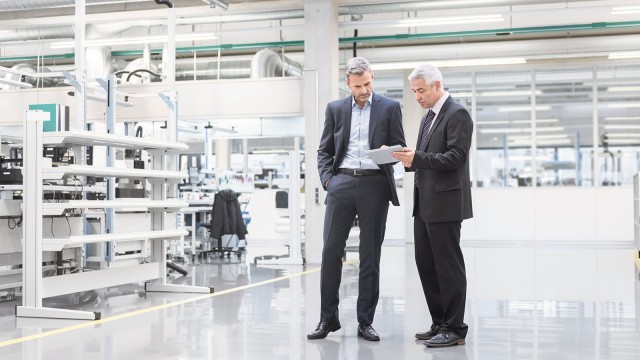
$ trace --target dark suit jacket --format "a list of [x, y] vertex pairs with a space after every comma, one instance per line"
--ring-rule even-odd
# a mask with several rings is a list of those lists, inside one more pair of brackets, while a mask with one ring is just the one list
[[[473, 129], [473, 123], [469, 113], [465, 108], [449, 96], [443, 105], [428, 136], [426, 149], [418, 149], [420, 139], [419, 135], [412, 167], [406, 170], [412, 171], [422, 169], [419, 179], [420, 184], [419, 195], [417, 189], [414, 198], [413, 214], [415, 217], [418, 205], [422, 219], [426, 222], [437, 222], [460, 221], [473, 217], [472, 206], [469, 169], [468, 161]], [[423, 120], [418, 134], [422, 134]]]
[[[352, 105], [352, 95], [348, 97], [330, 102], [326, 107], [324, 128], [321, 138], [318, 151], [318, 168], [322, 185], [329, 179], [336, 174], [347, 151], [350, 136]], [[371, 149], [376, 149], [384, 145], [390, 146], [395, 145], [406, 146], [402, 124], [402, 118], [400, 104], [395, 100], [379, 95], [374, 92], [372, 96], [369, 129], [369, 145]], [[390, 200], [395, 207], [399, 205], [393, 174], [393, 164], [378, 165], [386, 176], [391, 196]]]

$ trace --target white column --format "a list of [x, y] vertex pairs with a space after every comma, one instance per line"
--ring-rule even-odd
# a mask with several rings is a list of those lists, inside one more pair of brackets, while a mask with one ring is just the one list
[[[404, 72], [403, 81], [403, 126], [405, 134], [405, 139], [408, 147], [415, 148], [417, 141], [419, 128], [421, 119], [424, 114], [424, 110], [419, 105], [415, 99], [415, 96], [412, 90], [409, 82], [407, 78], [412, 70], [408, 70]], [[414, 172], [405, 172], [404, 187], [405, 189], [403, 202], [405, 210], [405, 225], [406, 243], [414, 243], [413, 228], [413, 219], [412, 215], [414, 190]]]
[[324, 111], [327, 103], [338, 98], [339, 65], [338, 38], [338, 0], [305, 0], [305, 51], [304, 90], [306, 95], [304, 102], [305, 128], [305, 213], [305, 256], [307, 264], [320, 264], [323, 242], [322, 236], [323, 230], [323, 221], [325, 209], [324, 202], [326, 194], [321, 186], [317, 168], [317, 152], [319, 140], [324, 123]]
[[230, 170], [230, 157], [229, 144], [229, 140], [225, 139], [217, 139], [214, 141], [215, 145], [216, 163], [215, 168], [221, 170]]

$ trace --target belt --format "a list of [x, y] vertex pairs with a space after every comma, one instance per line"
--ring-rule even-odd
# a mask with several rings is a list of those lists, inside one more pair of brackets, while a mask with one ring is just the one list
[[337, 173], [339, 174], [343, 174], [351, 176], [364, 176], [381, 175], [384, 173], [380, 170], [372, 169], [360, 169], [344, 168], [340, 168]]

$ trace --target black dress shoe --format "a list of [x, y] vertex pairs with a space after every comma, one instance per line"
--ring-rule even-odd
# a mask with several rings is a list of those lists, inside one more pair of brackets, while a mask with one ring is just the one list
[[331, 332], [335, 332], [341, 328], [341, 323], [338, 320], [334, 321], [320, 321], [315, 330], [307, 335], [307, 339], [323, 339]]
[[358, 337], [362, 337], [366, 340], [371, 341], [379, 341], [380, 339], [379, 335], [371, 325], [366, 323], [359, 323], [358, 328]]
[[456, 345], [465, 345], [465, 339], [458, 335], [455, 331], [446, 329], [442, 329], [439, 333], [431, 339], [424, 342], [427, 347], [448, 347]]
[[425, 332], [416, 333], [415, 336], [418, 340], [429, 340], [431, 339], [438, 334], [440, 330], [440, 326], [432, 324], [429, 330]]

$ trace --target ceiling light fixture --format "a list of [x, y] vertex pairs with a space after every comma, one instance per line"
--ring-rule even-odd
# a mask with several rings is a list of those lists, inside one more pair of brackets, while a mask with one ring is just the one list
[[640, 86], [611, 86], [607, 88], [607, 92], [640, 92]]
[[635, 144], [633, 145], [640, 143], [640, 139], [612, 139], [606, 141], [607, 144], [622, 145], [630, 145]]
[[607, 106], [609, 108], [633, 108], [640, 107], [640, 103], [608, 103]]
[[[530, 133], [532, 128], [493, 128], [491, 129], [483, 129], [479, 131], [482, 133], [487, 133], [485, 134], [494, 133]], [[536, 128], [536, 132], [545, 132], [564, 131], [564, 127], [560, 126], [553, 127], [542, 127]]]
[[608, 59], [610, 60], [623, 59], [640, 58], [640, 51], [627, 51], [623, 52], [618, 52], [610, 53]]
[[445, 60], [421, 61], [417, 61], [395, 62], [371, 64], [371, 67], [374, 71], [379, 70], [398, 70], [413, 69], [421, 64], [428, 63], [440, 68], [474, 66], [506, 65], [522, 64], [526, 63], [526, 59], [522, 57], [507, 57], [503, 58], [483, 58], [467, 59]]
[[[528, 106], [514, 106], [502, 107], [498, 108], [499, 113], [500, 112], [512, 112], [527, 111], [531, 111], [533, 107], [526, 105]], [[551, 110], [551, 106], [546, 105], [542, 105], [540, 106], [536, 106], [536, 111], [544, 111]]]
[[610, 138], [640, 138], [640, 133], [607, 133], [606, 132], [605, 137]]
[[478, 121], [475, 123], [479, 126], [488, 125], [504, 125], [509, 124], [509, 121]]
[[613, 15], [622, 15], [640, 13], [640, 6], [622, 6], [618, 7], [613, 7], [611, 10], [610, 14]]
[[392, 25], [394, 27], [406, 27], [429, 26], [437, 26], [459, 24], [485, 23], [492, 22], [504, 22], [504, 17], [500, 14], [486, 14], [482, 15], [477, 15], [465, 16], [424, 19], [403, 19]]
[[[167, 41], [167, 35], [154, 35], [150, 36], [132, 37], [112, 38], [90, 39], [85, 41], [85, 46], [90, 47], [95, 47], [117, 45], [128, 45], [154, 43], [162, 43]], [[216, 39], [216, 36], [212, 33], [196, 33], [192, 34], [175, 34], [175, 42], [200, 41]], [[50, 44], [50, 48], [56, 49], [71, 48], [75, 48], [75, 41], [67, 41], [63, 42], [54, 42]]]
[[[547, 139], [545, 140], [552, 139], [559, 139], [568, 138], [568, 134], [554, 134], [552, 135], [538, 135], [537, 134], [536, 139]], [[531, 140], [531, 136], [529, 135], [512, 135], [514, 136], [509, 136], [509, 140]]]
[[[559, 121], [560, 120], [555, 118], [551, 118], [549, 119], [536, 119], [535, 122], [536, 124], [541, 123], [555, 123]], [[515, 120], [510, 123], [517, 124], [526, 124], [531, 123], [531, 120]]]
[[[552, 145], [569, 144], [571, 143], [571, 139], [565, 138], [563, 139], [554, 139], [538, 140], [537, 139], [535, 143], [538, 145]], [[527, 145], [532, 143], [532, 141], [530, 140], [513, 140], [515, 141], [510, 141], [508, 142], [512, 145]]]
[[636, 130], [640, 129], [640, 125], [605, 125], [604, 128], [608, 130]]
[[640, 120], [640, 117], [634, 116], [626, 116], [624, 117], [605, 117], [605, 121], [629, 121]]

